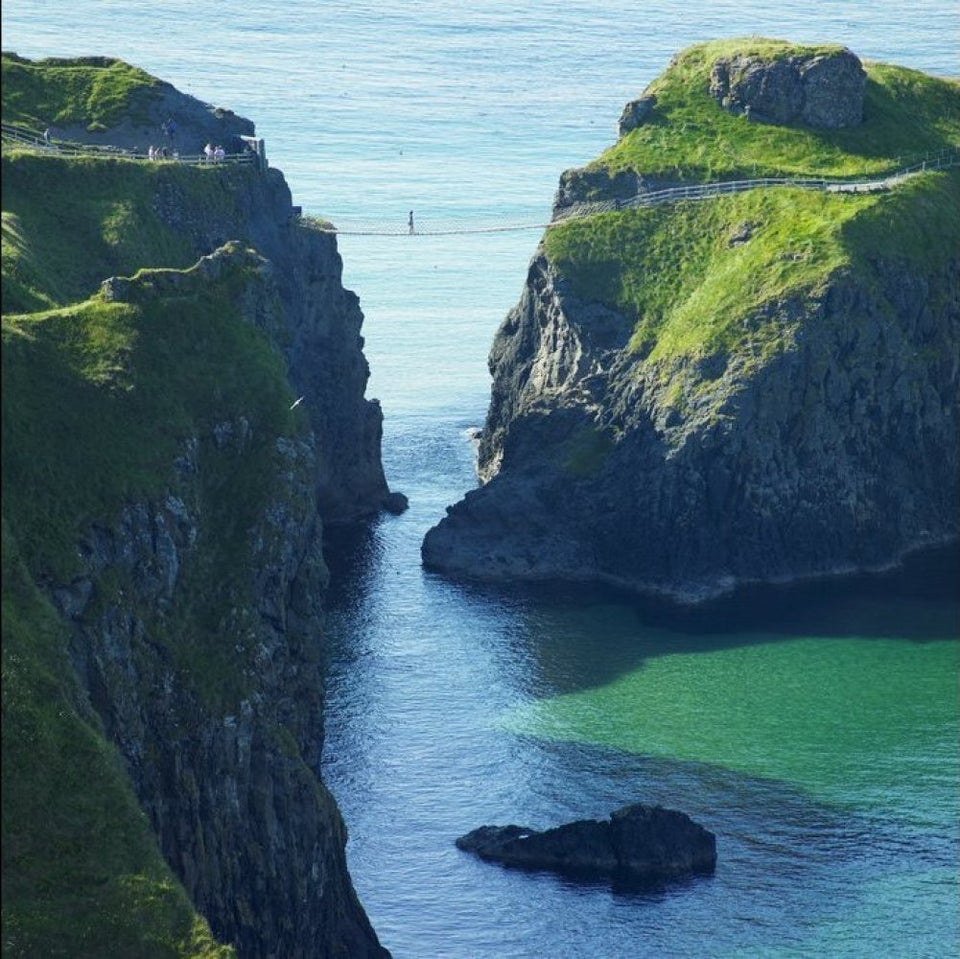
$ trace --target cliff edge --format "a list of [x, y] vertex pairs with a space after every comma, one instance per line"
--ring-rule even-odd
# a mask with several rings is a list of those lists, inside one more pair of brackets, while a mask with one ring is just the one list
[[[808, 48], [752, 38], [701, 45], [684, 52], [621, 116], [620, 140], [588, 168], [563, 174], [555, 203], [556, 218], [533, 258], [520, 301], [500, 326], [491, 351], [492, 398], [479, 449], [480, 487], [468, 493], [424, 539], [424, 566], [453, 575], [488, 580], [595, 580], [688, 602], [714, 597], [747, 582], [776, 582], [892, 567], [911, 551], [955, 540], [958, 533], [958, 397], [960, 341], [960, 229], [952, 212], [960, 207], [960, 85], [882, 63], [865, 65], [843, 48]], [[684, 186], [716, 188], [701, 199], [683, 199]], [[910, 174], [891, 176], [921, 154]], [[648, 195], [673, 187], [666, 203]], [[810, 111], [827, 100], [843, 109]]]
[[[323, 737], [322, 673], [323, 605], [328, 576], [321, 547], [325, 525], [375, 513], [390, 500], [380, 460], [380, 408], [364, 396], [368, 376], [357, 296], [343, 288], [335, 240], [298, 216], [281, 172], [250, 163], [198, 166], [133, 158], [123, 151], [81, 154], [5, 141], [3, 153], [3, 534], [4, 538], [3, 873], [4, 955], [17, 956], [387, 957], [357, 898], [345, 865], [346, 828], [317, 768]], [[70, 91], [103, 89], [102, 70], [140, 87], [152, 81], [118, 61], [23, 61], [4, 58], [4, 119], [24, 122], [32, 96], [76, 119]], [[131, 128], [122, 109], [96, 135]], [[189, 132], [192, 101], [181, 112], [180, 135]], [[176, 106], [175, 94], [163, 86], [163, 110]]]

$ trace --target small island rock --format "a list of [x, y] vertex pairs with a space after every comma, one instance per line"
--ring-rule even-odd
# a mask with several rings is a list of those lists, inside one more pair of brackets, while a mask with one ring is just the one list
[[456, 840], [457, 847], [486, 859], [526, 869], [544, 869], [591, 878], [598, 877], [647, 881], [664, 880], [692, 874], [712, 873], [716, 863], [716, 836], [683, 813], [658, 806], [634, 804], [615, 811], [606, 821], [582, 820], [541, 831], [515, 826], [482, 826]]

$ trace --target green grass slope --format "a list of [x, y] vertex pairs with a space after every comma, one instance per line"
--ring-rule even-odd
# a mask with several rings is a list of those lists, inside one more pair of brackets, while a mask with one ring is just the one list
[[5, 148], [2, 160], [2, 250], [3, 310], [5, 314], [43, 310], [83, 300], [95, 293], [101, 281], [111, 275], [130, 275], [143, 266], [185, 268], [195, 260], [188, 240], [163, 222], [157, 213], [158, 196], [175, 192], [199, 220], [219, 217], [231, 212], [251, 179], [258, 175], [252, 166], [192, 167], [92, 157], [67, 158]]
[[[786, 302], [819, 295], [841, 273], [855, 272], [860, 283], [879, 284], [880, 262], [899, 262], [921, 271], [943, 269], [960, 247], [960, 173], [956, 170], [922, 173], [889, 191], [866, 194], [838, 194], [779, 187], [575, 219], [550, 229], [543, 242], [548, 258], [578, 296], [614, 307], [636, 322], [631, 348], [652, 360], [690, 361], [735, 350], [747, 341], [760, 359], [787, 347], [796, 331], [797, 316], [779, 308]], [[658, 98], [653, 119], [630, 133], [598, 159], [594, 165], [692, 181], [759, 175], [848, 176], [897, 168], [907, 154], [960, 147], [960, 85], [893, 66], [867, 65], [866, 121], [856, 128], [833, 130], [763, 125], [726, 112], [709, 94], [710, 69], [717, 58], [738, 51], [782, 55], [802, 49], [773, 41], [749, 40], [706, 44], [687, 50], [651, 88]], [[746, 317], [767, 317], [763, 323], [745, 323]]]
[[146, 118], [148, 105], [159, 98], [159, 81], [141, 69], [111, 58], [49, 59], [32, 61], [4, 51], [1, 59], [3, 92], [2, 123], [26, 127], [41, 132], [51, 125], [83, 125], [90, 131], [103, 130], [126, 118], [140, 123]]
[[[195, 574], [200, 583], [213, 576], [224, 596], [235, 598], [246, 573], [231, 557], [244, 554], [239, 543], [270, 495], [277, 455], [272, 438], [299, 430], [282, 358], [264, 334], [238, 315], [235, 298], [256, 268], [241, 261], [216, 282], [187, 282], [176, 296], [150, 296], [151, 273], [142, 273], [135, 282], [145, 292], [141, 302], [109, 303], [99, 296], [63, 309], [3, 317], [3, 439], [4, 513], [30, 570], [67, 582], [78, 572], [73, 543], [90, 522], [114, 520], [122, 504], [158, 496], [171, 486], [170, 468], [187, 437], [210, 435], [215, 424], [246, 417], [253, 437], [243, 453], [202, 446], [207, 513], [221, 517], [216, 533], [198, 553]], [[195, 635], [179, 652], [193, 657], [203, 646]], [[189, 278], [194, 271], [163, 271]], [[216, 594], [197, 586], [209, 602]]]
[[864, 64], [867, 75], [863, 124], [834, 131], [803, 126], [779, 126], [751, 122], [722, 109], [710, 92], [710, 72], [717, 59], [738, 53], [758, 55], [768, 59], [799, 53], [824, 52], [824, 48], [801, 47], [780, 41], [751, 38], [698, 44], [679, 55], [664, 74], [650, 85], [648, 92], [656, 96], [656, 107], [650, 120], [625, 136], [589, 166], [618, 171], [632, 168], [650, 176], [696, 181], [772, 176], [848, 177], [880, 173], [907, 165], [910, 160], [931, 153], [960, 147], [960, 83], [902, 67], [868, 62]]
[[791, 299], [819, 296], [838, 273], [856, 271], [861, 282], [879, 284], [880, 260], [898, 260], [924, 270], [943, 268], [960, 245], [960, 171], [922, 174], [888, 193], [843, 195], [779, 188], [602, 215], [570, 222], [547, 232], [545, 249], [556, 270], [570, 281], [577, 296], [613, 307], [636, 321], [631, 348], [653, 359], [698, 359], [735, 350], [749, 337], [754, 348], [780, 350], [795, 330], [794, 321], [784, 326], [782, 314], [772, 308], [767, 323], [757, 326], [744, 321]]

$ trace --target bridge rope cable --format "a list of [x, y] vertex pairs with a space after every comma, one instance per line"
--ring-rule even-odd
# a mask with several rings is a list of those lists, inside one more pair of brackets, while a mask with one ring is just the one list
[[[759, 188], [788, 187], [839, 193], [860, 193], [890, 189], [907, 178], [926, 171], [960, 166], [960, 149], [953, 148], [914, 157], [898, 158], [898, 167], [885, 173], [844, 180], [821, 177], [760, 177], [738, 180], [724, 180], [670, 187], [648, 192], [640, 192], [627, 198], [575, 203], [554, 210], [552, 218], [520, 222], [494, 222], [479, 226], [476, 221], [455, 218], [430, 220], [418, 217], [415, 224], [365, 220], [360, 220], [337, 225], [319, 217], [302, 216], [300, 208], [295, 208], [295, 215], [314, 230], [344, 236], [373, 237], [421, 236], [440, 237], [457, 235], [488, 234], [550, 229], [584, 217], [687, 200], [697, 200]], [[229, 154], [221, 161], [212, 161], [201, 154], [157, 158], [119, 147], [99, 146], [59, 140], [51, 141], [25, 128], [4, 124], [0, 130], [3, 140], [27, 148], [55, 154], [119, 157], [125, 159], [152, 162], [175, 162], [191, 165], [214, 165], [218, 162], [237, 163], [257, 162], [253, 153]], [[899, 166], [904, 159], [909, 161], [907, 165]]]
[[698, 200], [760, 188], [781, 187], [817, 190], [836, 193], [863, 193], [890, 189], [911, 176], [930, 170], [960, 166], [960, 150], [950, 150], [923, 156], [910, 165], [880, 176], [845, 180], [803, 177], [767, 177], [694, 184], [641, 193], [625, 199], [575, 203], [557, 210], [549, 221], [511, 222], [488, 226], [458, 225], [464, 221], [422, 220], [412, 229], [399, 225], [387, 227], [381, 222], [360, 221], [341, 225], [325, 222], [316, 222], [315, 229], [344, 236], [399, 236], [403, 235], [442, 236], [550, 229], [574, 220], [594, 215], [687, 200]]

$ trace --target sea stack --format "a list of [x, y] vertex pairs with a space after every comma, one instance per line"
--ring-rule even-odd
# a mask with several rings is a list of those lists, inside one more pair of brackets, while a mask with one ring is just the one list
[[[960, 87], [916, 71], [861, 62], [842, 46], [809, 48], [755, 39], [698, 45], [682, 53], [624, 114], [619, 141], [588, 167], [562, 175], [556, 205], [559, 217], [533, 255], [523, 292], [496, 334], [490, 354], [492, 397], [479, 447], [480, 487], [466, 494], [426, 536], [422, 550], [424, 566], [452, 576], [492, 581], [595, 581], [689, 603], [716, 597], [747, 583], [778, 583], [892, 568], [913, 551], [957, 541], [960, 291], [960, 179], [960, 128], [942, 126], [944, 104], [960, 116]], [[892, 177], [920, 144], [938, 152], [924, 165]], [[824, 88], [843, 109], [829, 116], [822, 111]], [[690, 186], [704, 187], [706, 196], [685, 198]], [[666, 202], [647, 202], [653, 192], [666, 189]]]

